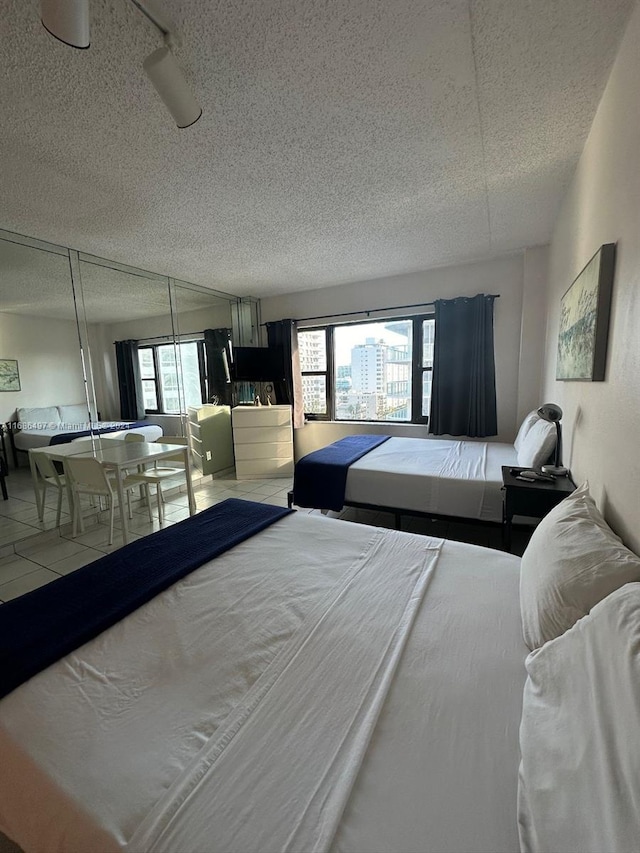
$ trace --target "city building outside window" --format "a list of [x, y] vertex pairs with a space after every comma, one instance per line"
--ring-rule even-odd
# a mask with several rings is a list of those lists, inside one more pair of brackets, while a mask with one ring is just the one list
[[398, 318], [328, 326], [298, 331], [298, 338], [302, 377], [305, 415], [310, 419], [427, 423], [429, 417], [435, 322], [432, 314], [416, 317]]
[[[178, 381], [178, 371], [176, 363], [176, 350], [173, 343], [139, 347], [138, 353], [145, 411], [150, 414], [180, 414], [182, 409]], [[184, 407], [201, 405], [203, 401], [204, 373], [203, 341], [197, 340], [178, 343], [184, 398]]]

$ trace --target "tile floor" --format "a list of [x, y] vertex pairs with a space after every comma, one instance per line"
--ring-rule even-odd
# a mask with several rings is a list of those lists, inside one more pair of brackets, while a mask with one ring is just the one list
[[[7, 480], [9, 501], [0, 501], [0, 603], [6, 602], [87, 564], [122, 545], [119, 533], [120, 523], [116, 511], [114, 545], [108, 545], [108, 513], [85, 504], [85, 532], [72, 539], [70, 518], [64, 496], [61, 527], [57, 528], [55, 523], [57, 494], [51, 489], [47, 495], [44, 521], [39, 523], [30, 473], [27, 469], [12, 469]], [[230, 497], [235, 497], [285, 506], [291, 483], [288, 479], [236, 481], [233, 474], [215, 479], [208, 477], [200, 478], [198, 473], [194, 483], [196, 505], [199, 511]], [[427, 519], [404, 517], [403, 530], [458, 540], [501, 549], [500, 528], [456, 522], [431, 521]], [[164, 528], [188, 517], [188, 502], [184, 484], [178, 483], [167, 493]], [[131, 540], [142, 537], [160, 528], [155, 509], [153, 523], [149, 522], [146, 506], [137, 500], [132, 502], [133, 519], [130, 523]], [[394, 527], [394, 518], [390, 514], [347, 508], [341, 513], [329, 513], [334, 517], [365, 524]], [[528, 532], [514, 529], [514, 552], [521, 554], [528, 540]]]

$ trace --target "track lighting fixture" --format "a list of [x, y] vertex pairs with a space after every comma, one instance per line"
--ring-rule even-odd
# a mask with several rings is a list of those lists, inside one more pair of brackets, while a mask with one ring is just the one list
[[196, 122], [202, 114], [202, 110], [196, 100], [188, 84], [169, 47], [165, 46], [159, 48], [147, 57], [143, 63], [144, 70], [171, 114], [179, 128], [186, 128]]
[[90, 47], [90, 27], [89, 0], [41, 0], [41, 21], [46, 30], [57, 39], [73, 48], [84, 49]]
[[[202, 111], [172, 52], [172, 48], [180, 44], [174, 28], [155, 0], [129, 0], [159, 30], [164, 39], [164, 46], [157, 49], [144, 60], [143, 67], [148, 77], [171, 114], [179, 128], [185, 128], [195, 123], [202, 115]], [[77, 48], [88, 48], [90, 43], [89, 14], [89, 0], [41, 0], [41, 16], [44, 27], [60, 41]]]

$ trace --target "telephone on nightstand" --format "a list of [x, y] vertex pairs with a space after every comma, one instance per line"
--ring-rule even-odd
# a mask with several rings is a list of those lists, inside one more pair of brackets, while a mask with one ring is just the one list
[[532, 482], [538, 481], [545, 482], [554, 482], [556, 478], [550, 475], [544, 474], [531, 470], [514, 471], [511, 472], [515, 474], [517, 479], [526, 480]]

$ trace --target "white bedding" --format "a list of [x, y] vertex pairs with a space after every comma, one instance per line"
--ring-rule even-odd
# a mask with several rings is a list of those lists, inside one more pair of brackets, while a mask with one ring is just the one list
[[[182, 802], [186, 784], [217, 738], [234, 736], [230, 724], [265, 679], [278, 688], [283, 657], [311, 654], [305, 635], [312, 611], [328, 598], [340, 602], [336, 587], [361, 563], [386, 583], [397, 566], [424, 565], [425, 589], [415, 598], [415, 622], [407, 625], [398, 669], [391, 669], [372, 732], [356, 722], [352, 728], [366, 747], [338, 809], [342, 815], [336, 830], [316, 848], [343, 851], [517, 851], [516, 810], [518, 739], [526, 650], [522, 641], [518, 600], [518, 558], [495, 551], [295, 513], [193, 573], [105, 633], [29, 681], [0, 702], [0, 828], [29, 851], [195, 850], [206, 836], [206, 851], [269, 851], [268, 821], [260, 820], [271, 808], [269, 772], [278, 756], [277, 744], [271, 744], [271, 761], [258, 750], [250, 763], [214, 765], [209, 783], [228, 795], [210, 799], [204, 828], [198, 798]], [[340, 716], [350, 700], [326, 672], [326, 689], [307, 705], [291, 700], [297, 727], [313, 726], [325, 701], [327, 713]], [[286, 794], [295, 817], [298, 790], [323, 771], [312, 764], [318, 749], [302, 763], [291, 760]], [[324, 633], [346, 657], [359, 637], [360, 625], [355, 617]], [[244, 827], [241, 848], [221, 841], [236, 825]], [[315, 667], [313, 656], [297, 664], [310, 673]], [[302, 678], [297, 689], [304, 696], [307, 680]]]
[[[59, 427], [35, 430], [31, 429], [16, 431], [14, 435], [15, 446], [20, 450], [26, 451], [37, 448], [49, 446], [52, 438], [65, 432]], [[163, 434], [162, 427], [153, 424], [137, 427], [133, 430], [144, 435], [147, 441], [154, 441]], [[96, 422], [94, 425], [96, 429], [115, 426], [127, 426], [130, 422]], [[130, 430], [124, 429], [107, 433], [103, 433], [101, 437], [112, 438], [121, 438]], [[89, 424], [76, 424], [77, 428], [71, 432], [83, 432], [90, 428]]]
[[348, 472], [345, 496], [346, 501], [451, 516], [498, 522], [502, 520], [502, 481], [501, 466], [517, 465], [517, 456], [514, 446], [501, 443], [401, 438], [392, 437], [351, 465]]

